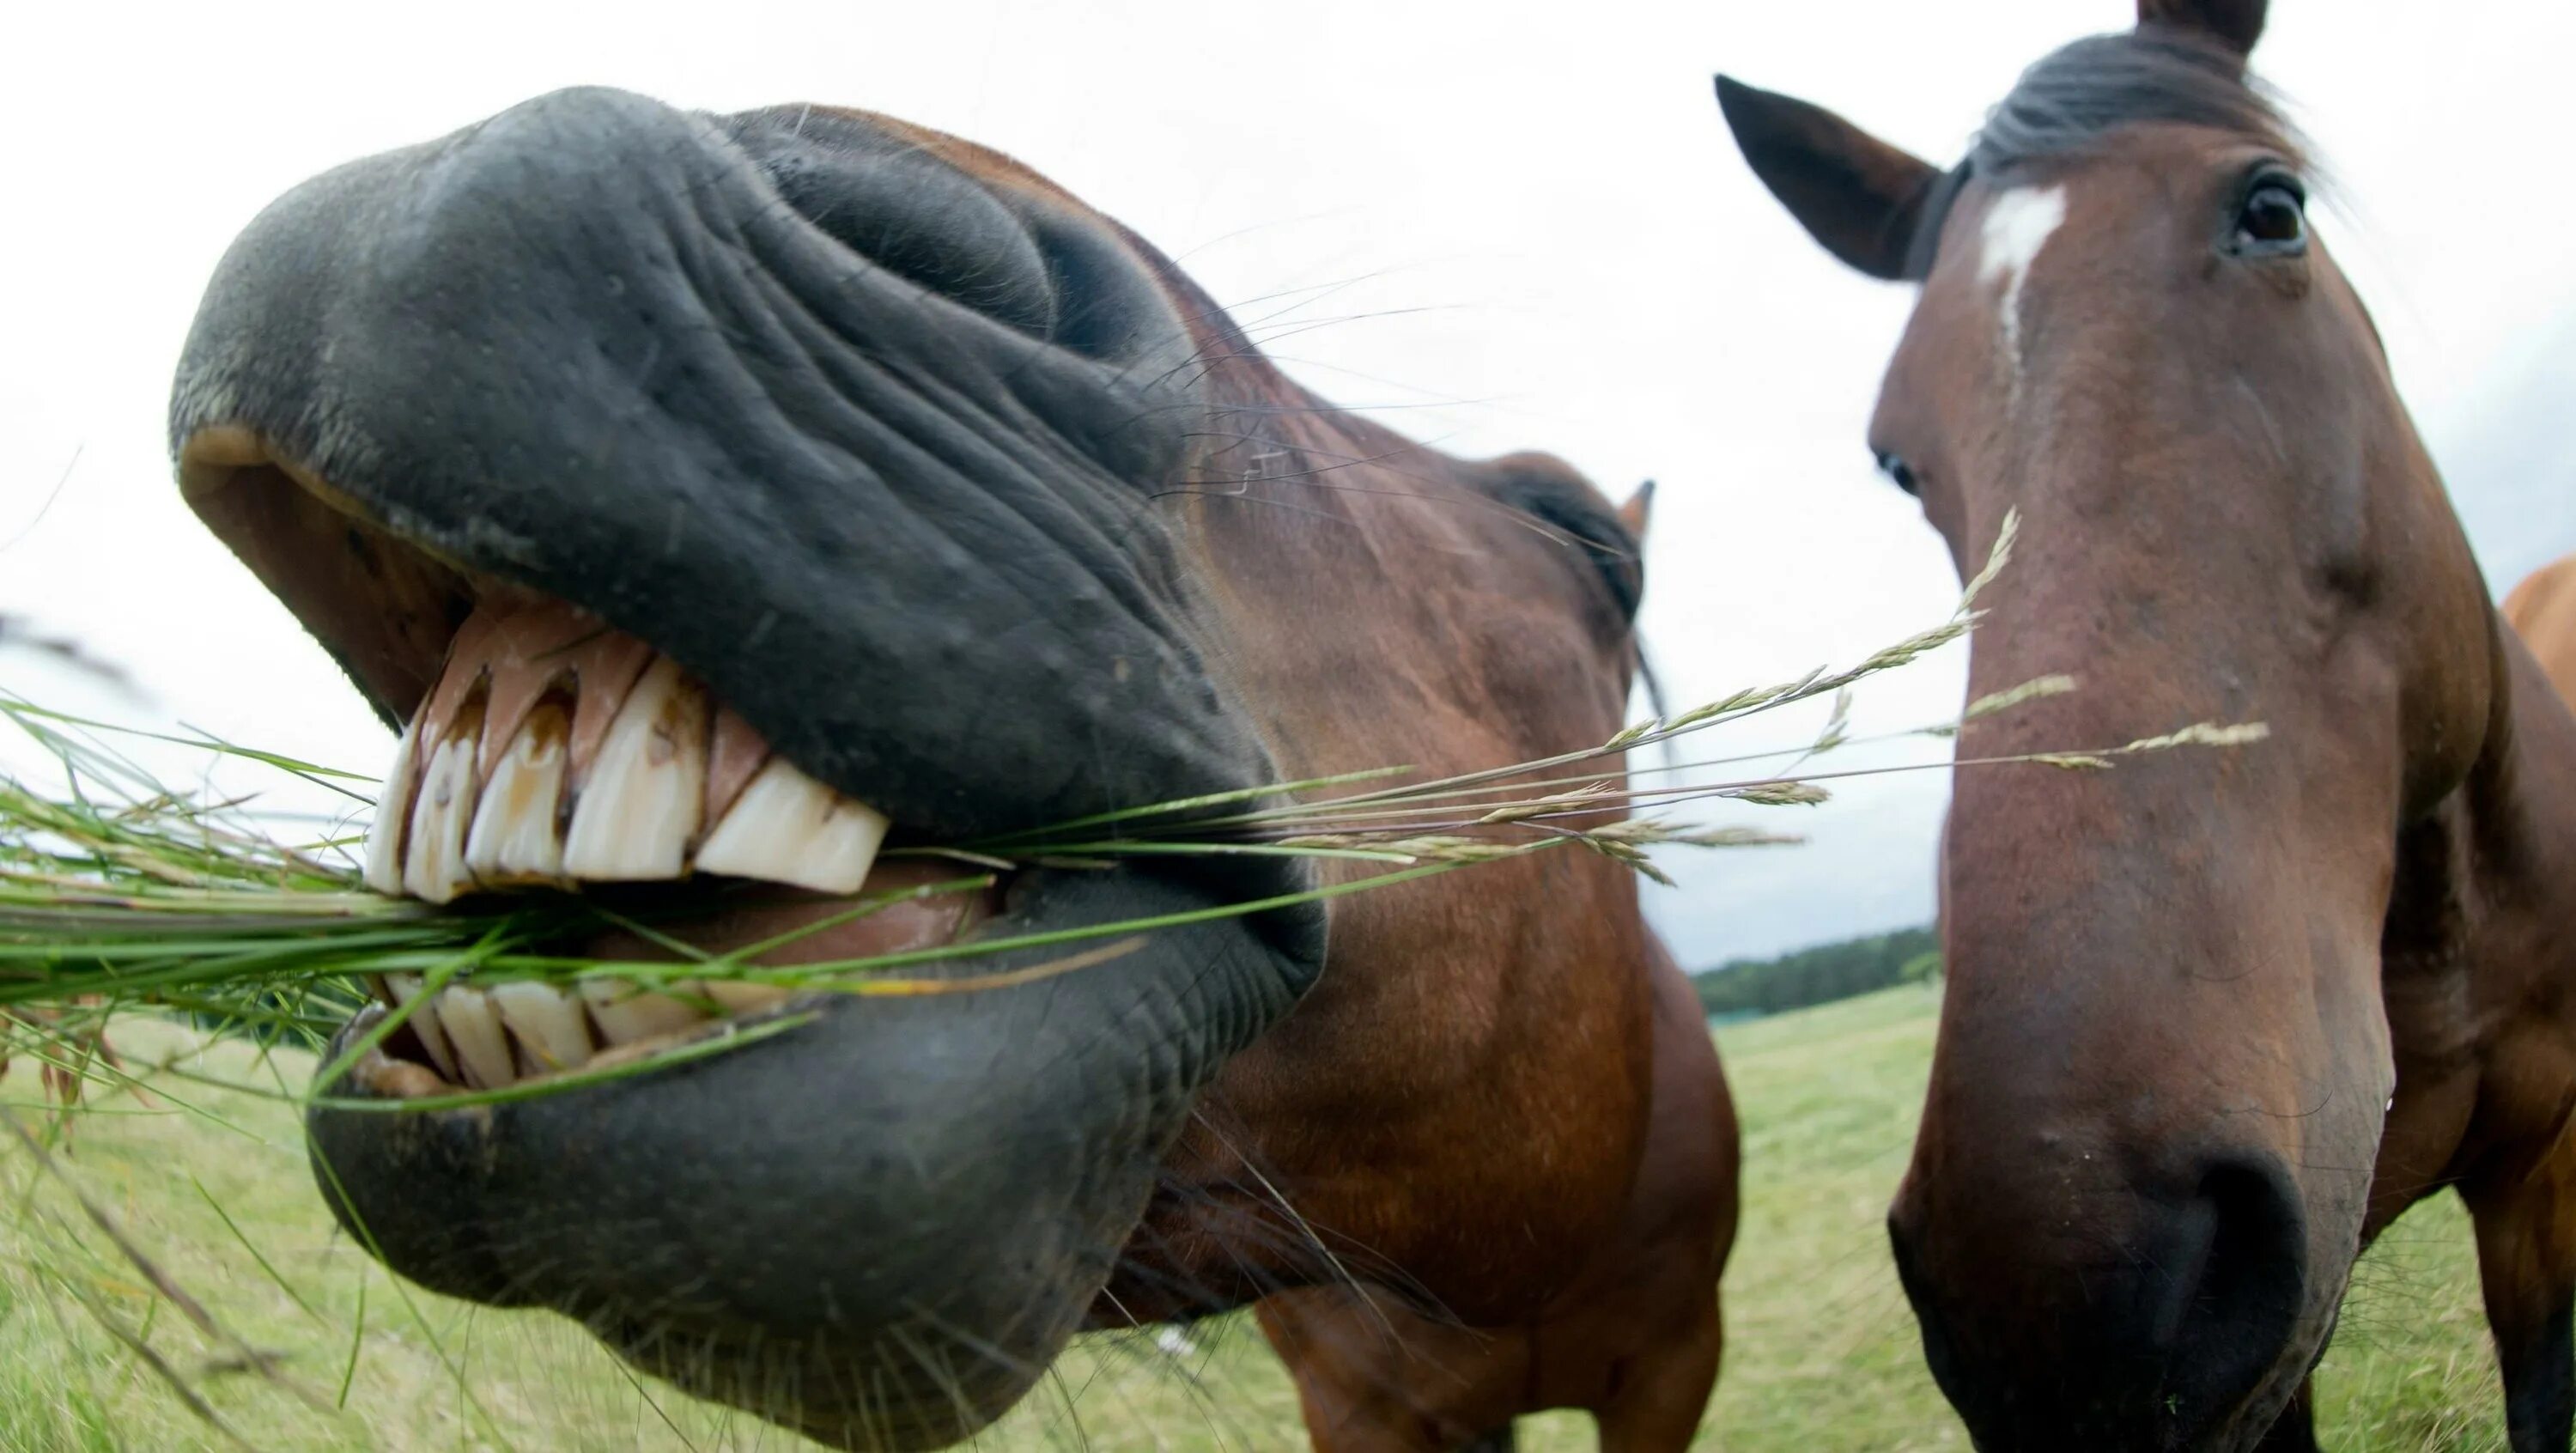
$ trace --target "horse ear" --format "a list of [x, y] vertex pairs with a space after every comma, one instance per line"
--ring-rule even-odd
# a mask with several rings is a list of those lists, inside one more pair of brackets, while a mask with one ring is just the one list
[[1757, 177], [1822, 246], [1855, 269], [1885, 280], [1902, 280], [1914, 235], [1942, 173], [1928, 163], [1875, 138], [1831, 112], [1796, 99], [1746, 86], [1722, 74], [1715, 80], [1719, 103], [1741, 152]]
[[2138, 23], [2194, 33], [2217, 42], [2243, 56], [2252, 52], [2265, 26], [2268, 0], [2137, 0]]
[[1628, 499], [1617, 507], [1616, 513], [1631, 535], [1642, 545], [1646, 538], [1651, 519], [1652, 505], [1656, 489], [1655, 481], [1649, 479], [1641, 483]]

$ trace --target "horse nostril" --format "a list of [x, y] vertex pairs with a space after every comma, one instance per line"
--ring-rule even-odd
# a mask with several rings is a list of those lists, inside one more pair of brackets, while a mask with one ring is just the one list
[[2161, 1269], [2163, 1285], [2147, 1299], [2151, 1320], [2145, 1339], [2164, 1358], [2170, 1410], [2188, 1421], [2221, 1413], [2255, 1392], [2283, 1355], [2305, 1309], [2307, 1243], [2298, 1191], [2276, 1158], [2260, 1154], [2215, 1159], [2204, 1167], [2193, 1193], [2143, 1248]]
[[1052, 273], [1023, 216], [989, 188], [916, 139], [891, 134], [851, 116], [787, 108], [725, 118], [738, 143], [750, 152], [781, 199], [806, 222], [872, 265], [942, 297], [1039, 338], [1047, 338], [1057, 323], [1058, 301]]
[[1909, 1177], [1887, 1219], [1896, 1272], [1917, 1317], [1926, 1366], [1984, 1448], [2134, 1449], [2206, 1446], [2273, 1382], [2308, 1312], [2307, 1230], [2299, 1188], [2277, 1156], [2248, 1149], [2185, 1159], [2171, 1171], [2134, 1174], [2092, 1133], [2043, 1137], [2076, 1150], [2072, 1164], [2101, 1167], [2090, 1180], [2064, 1175], [2016, 1176], [2017, 1164], [1974, 1163], [1969, 1174]]

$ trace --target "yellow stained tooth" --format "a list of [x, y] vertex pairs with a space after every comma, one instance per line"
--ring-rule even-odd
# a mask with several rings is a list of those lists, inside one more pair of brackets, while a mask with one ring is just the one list
[[775, 1008], [790, 998], [793, 991], [780, 985], [755, 982], [710, 980], [689, 982], [678, 986], [683, 992], [713, 1001], [729, 1016], [747, 1016]]
[[442, 1025], [449, 1035], [470, 1087], [481, 1089], [501, 1088], [514, 1083], [516, 1075], [507, 1041], [488, 997], [481, 991], [461, 984], [442, 991], [438, 1003]]
[[675, 662], [666, 657], [655, 659], [621, 707], [579, 792], [561, 861], [565, 875], [575, 880], [620, 881], [673, 879], [683, 875], [686, 846], [701, 825], [709, 714], [705, 692], [686, 679]]
[[477, 882], [487, 885], [561, 881], [563, 874], [563, 845], [557, 822], [566, 769], [568, 724], [561, 706], [546, 704], [532, 710], [513, 739], [499, 755], [479, 795], [465, 849], [464, 865]]
[[[420, 1003], [405, 1020], [442, 1076], [452, 1083], [461, 1083], [456, 1059], [437, 1016], [435, 1001]], [[420, 976], [411, 974], [387, 974], [385, 978], [388, 987], [399, 1004], [421, 999], [423, 982]]]
[[471, 731], [442, 740], [431, 754], [414, 802], [402, 887], [412, 896], [434, 903], [446, 903], [473, 885], [464, 859], [464, 841], [474, 802], [473, 760], [475, 744]]
[[403, 733], [380, 794], [366, 844], [363, 880], [369, 888], [388, 895], [400, 895], [403, 890], [403, 841], [409, 822], [415, 776], [419, 722], [417, 715]]
[[631, 985], [601, 980], [583, 980], [578, 989], [599, 1029], [603, 1048], [683, 1029], [708, 1019], [708, 1014], [665, 994], [636, 991]]
[[694, 863], [697, 870], [788, 884], [827, 893], [855, 893], [864, 882], [890, 824], [883, 815], [822, 785], [782, 758], [772, 758], [749, 783], [700, 848]]
[[531, 981], [498, 984], [486, 991], [492, 1005], [536, 1072], [576, 1069], [589, 1062], [594, 1047], [582, 1008], [555, 988]]

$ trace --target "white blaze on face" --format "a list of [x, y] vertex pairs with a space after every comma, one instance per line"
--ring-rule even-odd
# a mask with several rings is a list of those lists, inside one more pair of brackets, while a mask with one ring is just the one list
[[1998, 305], [2002, 345], [2011, 368], [2014, 387], [2018, 389], [2022, 365], [2022, 296], [2028, 273], [2051, 236], [2065, 222], [2067, 207], [2065, 187], [2019, 188], [2000, 193], [1991, 203], [1982, 222], [1979, 273], [1981, 283], [2002, 282]]

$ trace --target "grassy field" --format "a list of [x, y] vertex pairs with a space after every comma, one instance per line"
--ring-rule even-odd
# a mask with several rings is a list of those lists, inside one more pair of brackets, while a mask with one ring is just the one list
[[[23, 1147], [1, 1142], [0, 1369], [0, 1450], [345, 1449], [789, 1450], [799, 1441], [630, 1378], [570, 1326], [546, 1315], [481, 1311], [405, 1289], [337, 1235], [312, 1190], [291, 1112], [274, 1098], [177, 1085], [189, 1108], [110, 1095], [81, 1119], [65, 1178], [44, 1173]], [[1931, 1044], [1934, 990], [1908, 988], [1730, 1028], [1720, 1035], [1747, 1126], [1746, 1216], [1727, 1281], [1730, 1354], [1701, 1445], [1785, 1453], [1966, 1448], [1966, 1441], [1921, 1369], [1911, 1321], [1888, 1266], [1879, 1220], [1908, 1146]], [[2501, 1423], [2462, 1215], [2447, 1198], [2400, 1222], [2366, 1263], [2320, 1382], [2327, 1446], [2345, 1450], [2501, 1450]], [[1079, 1345], [1030, 1403], [981, 1441], [988, 1449], [1288, 1449], [1303, 1446], [1287, 1381], [1246, 1323], [1197, 1328], [1186, 1346], [1127, 1336]], [[214, 1317], [223, 1335], [201, 1332], [96, 1230], [71, 1192], [75, 1185]], [[1589, 1448], [1589, 1423], [1562, 1413], [1522, 1424], [1524, 1449]], [[187, 1047], [176, 1029], [131, 1023], [118, 1041], [139, 1062]], [[267, 1075], [239, 1045], [221, 1045], [181, 1064], [236, 1079]], [[190, 1411], [155, 1363], [196, 1392], [240, 1441], [232, 1442]], [[34, 1074], [21, 1064], [5, 1085], [14, 1113], [33, 1124]]]

